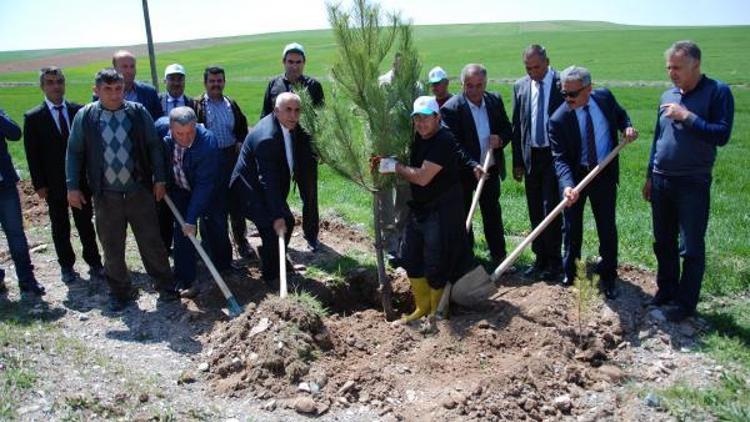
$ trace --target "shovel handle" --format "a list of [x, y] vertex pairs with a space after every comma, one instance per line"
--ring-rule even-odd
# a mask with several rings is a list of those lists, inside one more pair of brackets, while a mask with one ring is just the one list
[[[528, 236], [512, 251], [491, 275], [491, 281], [496, 282], [500, 277], [515, 261], [529, 244], [538, 237], [567, 206], [568, 200], [564, 198]], [[623, 141], [618, 144], [606, 157], [583, 178], [574, 189], [576, 192], [580, 192], [609, 164], [628, 143]]]
[[[232, 314], [238, 313], [241, 308], [237, 305], [236, 300], [212, 262], [208, 255], [197, 240], [193, 234], [187, 236], [203, 260], [216, 283], [230, 304], [230, 310]], [[185, 225], [185, 221], [168, 194], [165, 194], [163, 198], [172, 212], [181, 227]]]
[[478, 201], [486, 181], [486, 174], [488, 170], [492, 156], [492, 150], [488, 148], [483, 164], [482, 169], [485, 174], [483, 176], [478, 182], [477, 187], [474, 194], [468, 215], [466, 221], [465, 226], [467, 233], [471, 227], [471, 223], [478, 204]]
[[286, 257], [286, 249], [284, 233], [279, 231], [278, 236], [279, 260], [280, 295], [281, 299], [287, 297], [288, 292], [287, 285]]

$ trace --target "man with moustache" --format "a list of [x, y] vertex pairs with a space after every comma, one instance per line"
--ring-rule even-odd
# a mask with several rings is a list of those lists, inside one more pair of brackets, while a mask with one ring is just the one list
[[238, 153], [248, 132], [247, 120], [236, 101], [223, 94], [226, 82], [224, 69], [218, 66], [211, 66], [204, 69], [204, 81], [205, 93], [195, 99], [195, 109], [198, 121], [213, 133], [217, 140], [217, 145], [220, 150], [219, 166], [220, 176], [217, 182], [219, 187], [215, 192], [211, 210], [211, 219], [218, 222], [223, 218], [224, 222], [219, 232], [219, 236], [227, 241], [222, 240], [220, 245], [213, 245], [219, 250], [212, 250], [213, 256], [217, 257], [218, 262], [213, 262], [219, 270], [230, 268], [231, 260], [231, 247], [227, 235], [226, 218], [228, 214], [231, 221], [232, 234], [238, 254], [243, 258], [247, 258], [251, 256], [250, 246], [246, 238], [246, 223], [240, 211], [230, 202], [228, 189], [230, 177], [237, 161]]
[[[548, 118], [564, 102], [560, 92], [560, 82], [558, 72], [550, 67], [545, 48], [539, 45], [531, 45], [523, 51], [523, 60], [527, 75], [516, 82], [513, 89], [513, 112], [512, 116], [513, 130], [512, 148], [513, 156], [513, 176], [516, 181], [524, 180], [529, 216], [532, 229], [538, 226], [560, 201], [558, 186], [547, 129]], [[552, 280], [557, 278], [561, 271], [562, 222], [558, 216], [532, 244], [532, 250], [536, 256], [534, 264], [523, 273], [528, 277], [538, 277], [544, 280]]]
[[246, 138], [230, 182], [233, 200], [238, 202], [245, 217], [253, 221], [260, 233], [262, 244], [259, 250], [264, 281], [273, 289], [278, 289], [279, 254], [277, 246], [278, 235], [283, 235], [287, 246], [291, 236], [294, 224], [294, 218], [288, 205], [287, 199], [292, 181], [299, 176], [300, 152], [298, 141], [300, 134], [298, 123], [300, 115], [301, 101], [297, 94], [286, 92], [276, 96], [274, 112], [261, 119]]
[[[308, 250], [313, 252], [317, 250], [319, 246], [318, 236], [319, 226], [318, 192], [317, 188], [318, 170], [317, 158], [314, 150], [312, 137], [302, 130], [297, 145], [301, 161], [299, 165], [301, 174], [296, 178], [302, 203], [302, 224], [304, 237], [307, 242]], [[276, 97], [282, 92], [292, 92], [297, 88], [307, 90], [315, 107], [321, 107], [324, 102], [324, 94], [321, 84], [315, 79], [303, 74], [306, 61], [304, 47], [296, 42], [286, 45], [282, 54], [282, 63], [284, 67], [284, 73], [270, 81], [265, 93], [261, 118], [273, 113]]]
[[[40, 87], [45, 97], [42, 104], [28, 111], [24, 117], [24, 144], [27, 161], [34, 189], [39, 198], [47, 202], [53, 241], [61, 270], [61, 279], [66, 285], [74, 282], [79, 278], [74, 266], [76, 257], [70, 240], [71, 234], [69, 207], [67, 196], [65, 168], [65, 159], [70, 127], [74, 117], [82, 106], [65, 100], [65, 77], [61, 69], [51, 66], [40, 69]], [[80, 186], [86, 202], [81, 209], [71, 208], [73, 218], [82, 246], [84, 261], [89, 265], [89, 275], [93, 278], [104, 278], [104, 273], [92, 220], [93, 214], [90, 190], [83, 179]]]

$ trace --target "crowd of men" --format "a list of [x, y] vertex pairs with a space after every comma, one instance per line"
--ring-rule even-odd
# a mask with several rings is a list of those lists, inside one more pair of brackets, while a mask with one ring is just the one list
[[[295, 90], [307, 89], [316, 108], [325, 105], [321, 83], [304, 74], [305, 49], [293, 42], [282, 51], [283, 73], [268, 83], [259, 120], [252, 128], [237, 102], [225, 94], [226, 76], [222, 67], [207, 67], [203, 74], [205, 92], [193, 98], [185, 95], [185, 68], [179, 64], [168, 65], [164, 75], [167, 91], [159, 95], [154, 88], [136, 81], [136, 57], [124, 50], [114, 54], [111, 67], [96, 73], [94, 101], [83, 106], [65, 100], [65, 78], [60, 68], [43, 67], [39, 81], [45, 100], [24, 115], [24, 142], [34, 190], [48, 206], [54, 244], [64, 284], [76, 282], [69, 213], [73, 216], [91, 278], [106, 280], [111, 290], [110, 307], [118, 311], [133, 303], [138, 294], [129, 281], [125, 258], [126, 228], [131, 226], [146, 272], [153, 278], [161, 301], [196, 296], [196, 255], [189, 238], [198, 234], [218, 271], [228, 271], [232, 265], [232, 239], [239, 257], [251, 257], [245, 220], [252, 220], [263, 242], [258, 251], [264, 281], [274, 288], [278, 284], [279, 258], [275, 245], [279, 235], [288, 242], [295, 222], [286, 199], [296, 183], [303, 205], [303, 231], [310, 253], [318, 250], [317, 160], [312, 138], [298, 125], [302, 104]], [[584, 206], [589, 199], [600, 243], [597, 269], [606, 298], [617, 297], [618, 236], [615, 210], [620, 167], [616, 157], [583, 191], [575, 188], [620, 142], [631, 142], [639, 137], [626, 112], [607, 88], [594, 88], [589, 70], [573, 65], [560, 72], [552, 68], [545, 48], [532, 44], [521, 53], [527, 75], [514, 84], [510, 119], [501, 96], [487, 91], [487, 69], [480, 64], [467, 64], [460, 73], [461, 91], [451, 96], [447, 72], [436, 66], [426, 75], [435, 97], [419, 97], [414, 105], [415, 140], [409, 166], [385, 159], [379, 171], [396, 174], [410, 183], [401, 201], [397, 191], [392, 203], [391, 224], [399, 229], [388, 249], [409, 272], [418, 307], [412, 320], [432, 311], [446, 281], [454, 281], [461, 275], [444, 264], [464, 260], [461, 253], [450, 253], [445, 243], [456, 245], [466, 232], [446, 229], [440, 222], [465, 220], [480, 178], [485, 180], [478, 202], [490, 257], [497, 266], [507, 255], [500, 199], [502, 182], [506, 176], [504, 147], [512, 145], [512, 178], [524, 182], [531, 228], [537, 226], [564, 199], [568, 208], [533, 242], [534, 264], [523, 273], [527, 277], [572, 284], [581, 255]], [[669, 305], [666, 317], [677, 322], [695, 313], [705, 266], [705, 235], [709, 214], [711, 174], [718, 147], [728, 143], [735, 110], [729, 87], [701, 73], [701, 51], [694, 42], [678, 41], [665, 51], [668, 75], [675, 85], [662, 94], [642, 195], [652, 206], [658, 289], [653, 305]], [[35, 279], [24, 232], [14, 170], [4, 139], [19, 140], [22, 130], [0, 110], [0, 214], [23, 295], [44, 295], [44, 288]], [[398, 56], [390, 72], [380, 77], [381, 86], [398, 76]], [[168, 195], [185, 221], [179, 224], [163, 199]], [[473, 242], [471, 231], [465, 238], [468, 252]], [[102, 262], [96, 239], [97, 234], [104, 258]]]

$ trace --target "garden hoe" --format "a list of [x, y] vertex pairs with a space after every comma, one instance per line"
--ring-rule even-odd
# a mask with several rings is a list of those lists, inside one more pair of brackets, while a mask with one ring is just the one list
[[[566, 208], [568, 200], [564, 198], [530, 234], [513, 250], [495, 270], [490, 276], [480, 265], [460, 278], [456, 283], [447, 285], [438, 307], [437, 314], [444, 317], [448, 305], [451, 300], [462, 306], [472, 306], [489, 297], [492, 292], [496, 289], [495, 284], [521, 254], [551, 223]], [[588, 173], [574, 189], [577, 192], [581, 192], [617, 155], [628, 142], [620, 142], [601, 162]], [[481, 180], [474, 197], [475, 203], [479, 195], [482, 185]], [[471, 213], [467, 220], [467, 226], [471, 219]]]
[[[218, 272], [207, 254], [195, 237], [194, 235], [188, 235], [190, 240], [203, 260], [226, 299], [228, 304], [229, 316], [234, 317], [239, 316], [242, 312], [242, 308], [238, 303]], [[185, 226], [185, 221], [169, 196], [166, 193], [163, 199], [171, 210], [181, 227]]]

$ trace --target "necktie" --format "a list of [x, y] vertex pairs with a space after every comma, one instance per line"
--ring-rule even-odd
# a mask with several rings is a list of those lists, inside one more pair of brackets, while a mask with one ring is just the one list
[[57, 112], [58, 121], [59, 125], [60, 133], [66, 141], [69, 136], [69, 128], [63, 112], [64, 106], [60, 105], [54, 107]]
[[587, 154], [587, 159], [588, 165], [591, 169], [596, 166], [598, 162], [593, 121], [589, 109], [589, 105], [585, 105], [584, 109], [586, 120], [586, 132]]
[[543, 82], [539, 81], [538, 84], [538, 92], [536, 108], [535, 136], [535, 142], [537, 147], [542, 147], [545, 143], [544, 110], [544, 87]]

